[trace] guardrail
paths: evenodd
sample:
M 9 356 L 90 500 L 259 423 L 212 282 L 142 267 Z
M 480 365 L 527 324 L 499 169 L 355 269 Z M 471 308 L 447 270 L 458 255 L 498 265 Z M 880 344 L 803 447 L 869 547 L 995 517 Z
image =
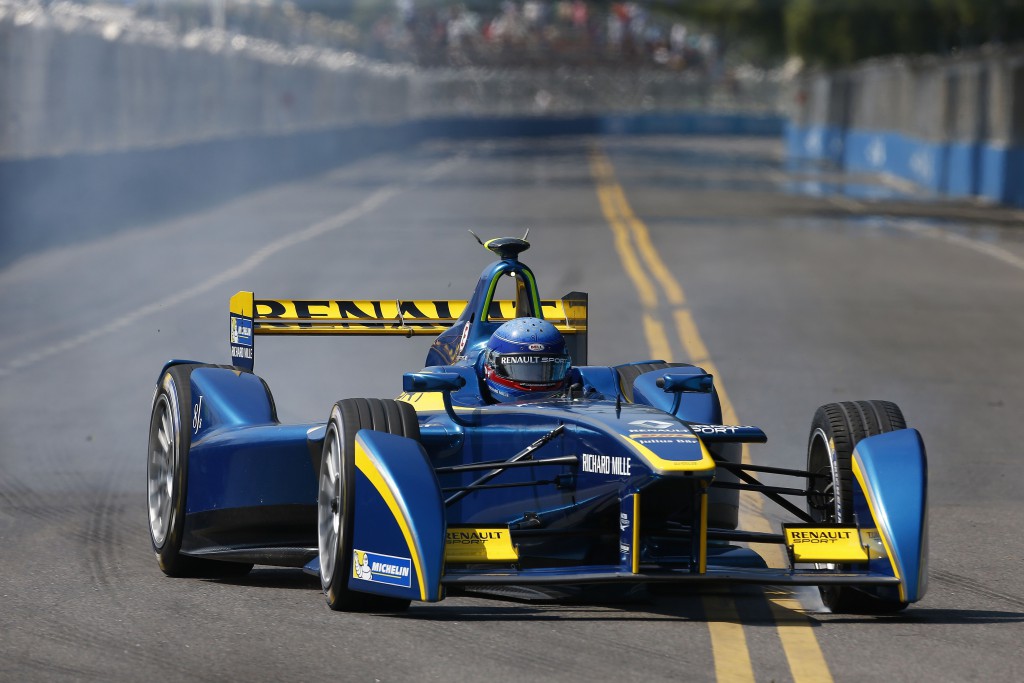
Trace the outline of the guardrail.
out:
M 873 60 L 843 71 L 805 73 L 794 82 L 788 102 L 787 153 L 793 159 L 825 160 L 852 171 L 884 172 L 915 182 L 935 193 L 953 196 L 975 196 L 998 202 L 1024 207 L 1024 48 L 994 47 L 949 58 L 926 57 Z

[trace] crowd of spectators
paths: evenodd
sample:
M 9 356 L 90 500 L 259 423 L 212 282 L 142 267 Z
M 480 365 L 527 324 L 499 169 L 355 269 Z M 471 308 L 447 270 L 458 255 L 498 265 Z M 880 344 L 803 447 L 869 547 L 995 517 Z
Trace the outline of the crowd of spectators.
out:
M 397 0 L 394 12 L 378 18 L 371 28 L 364 45 L 368 55 L 382 59 L 411 61 L 424 66 L 507 65 L 521 66 L 563 64 L 589 65 L 644 64 L 671 69 L 715 69 L 719 59 L 717 42 L 711 34 L 694 32 L 681 22 L 675 22 L 653 15 L 640 3 L 626 2 L 597 5 L 579 0 L 505 0 L 489 11 L 474 10 L 459 2 L 439 7 L 432 5 L 419 7 L 414 0 Z
M 442 0 L 393 0 L 377 3 L 375 12 L 329 16 L 302 8 L 323 6 L 316 3 L 257 0 L 120 0 L 133 7 L 138 15 L 167 21 L 180 31 L 212 26 L 232 32 L 271 40 L 290 46 L 305 44 L 340 50 L 353 50 L 375 59 L 416 64 L 425 67 L 458 66 L 646 65 L 658 68 L 716 73 L 720 62 L 719 44 L 713 35 L 649 11 L 642 2 L 589 3 L 582 0 L 506 0 L 502 2 L 446 2 Z

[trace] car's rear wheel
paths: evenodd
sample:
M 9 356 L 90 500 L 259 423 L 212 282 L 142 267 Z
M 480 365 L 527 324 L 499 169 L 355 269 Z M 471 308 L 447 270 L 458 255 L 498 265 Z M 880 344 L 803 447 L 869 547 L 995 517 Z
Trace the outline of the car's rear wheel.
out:
M 329 607 L 334 610 L 357 611 L 399 611 L 408 607 L 410 600 L 375 595 L 349 590 L 348 584 L 353 564 L 352 536 L 355 476 L 354 445 L 356 433 L 362 429 L 381 431 L 419 440 L 419 427 L 415 411 L 409 404 L 392 400 L 370 399 L 345 399 L 337 402 L 332 409 L 325 436 L 318 487 L 318 546 L 321 584 Z
M 818 408 L 812 421 L 808 450 L 808 472 L 818 475 L 809 483 L 808 512 L 816 521 L 826 523 L 853 523 L 853 489 L 852 454 L 858 442 L 867 437 L 906 428 L 906 423 L 901 410 L 895 403 L 877 400 L 825 404 Z M 849 586 L 819 586 L 823 604 L 835 613 L 883 613 L 900 611 L 908 605 L 904 602 L 882 600 Z
M 188 464 L 191 434 L 190 430 L 181 428 L 183 424 L 188 424 L 188 413 L 191 409 L 190 373 L 201 365 L 185 364 L 170 367 L 161 378 L 153 402 L 149 435 L 147 466 L 148 519 L 152 546 L 160 567 L 165 574 L 176 577 L 191 576 L 222 577 L 246 575 L 252 568 L 253 564 L 218 561 L 184 555 L 181 551 L 184 530 Z

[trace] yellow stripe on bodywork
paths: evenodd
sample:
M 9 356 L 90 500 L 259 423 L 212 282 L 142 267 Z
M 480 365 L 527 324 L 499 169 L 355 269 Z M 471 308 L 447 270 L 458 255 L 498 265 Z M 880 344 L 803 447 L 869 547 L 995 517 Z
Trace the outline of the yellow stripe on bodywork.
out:
M 231 314 L 244 317 L 252 318 L 254 310 L 254 292 L 240 291 L 231 297 L 229 304 L 229 310 Z
M 411 404 L 417 412 L 445 411 L 442 393 L 434 392 L 405 392 L 396 397 L 396 400 L 402 401 Z
M 402 401 L 411 404 L 417 412 L 441 412 L 445 411 L 443 396 L 440 392 L 404 392 L 397 396 L 396 400 Z M 476 409 L 459 406 L 452 406 L 457 413 L 471 413 Z
M 306 300 L 263 299 L 255 301 L 256 317 L 262 321 L 271 322 L 275 320 L 313 322 L 320 320 L 352 322 L 369 321 L 397 321 L 401 319 L 417 322 L 446 321 L 453 322 L 461 316 L 469 302 L 462 300 Z M 545 319 L 564 322 L 568 319 L 582 316 L 585 307 L 560 300 L 546 300 L 538 303 Z M 500 319 L 512 319 L 517 317 L 516 301 L 511 300 L 498 300 L 490 303 L 498 306 Z M 440 315 L 446 307 L 448 315 Z
M 698 440 L 701 451 L 701 458 L 697 460 L 678 461 L 665 459 L 659 456 L 650 449 L 628 436 L 620 435 L 620 437 L 640 455 L 654 472 L 658 474 L 664 474 L 674 472 L 693 472 L 714 471 L 716 467 L 715 463 L 702 441 Z
M 708 508 L 708 493 L 706 484 L 702 482 L 701 502 L 700 513 L 700 527 L 698 573 L 703 574 L 707 573 L 707 557 Z
M 469 302 L 462 300 L 301 300 L 269 299 L 254 300 L 251 292 L 240 292 L 231 298 L 231 312 L 254 317 L 254 333 L 264 335 L 437 335 L 452 326 L 465 310 Z M 538 303 L 542 317 L 553 324 L 565 336 L 586 331 L 587 307 L 575 301 L 547 300 Z M 492 301 L 499 311 L 498 316 L 489 319 L 501 322 L 518 317 L 515 300 Z
M 289 336 L 345 335 L 354 336 L 360 335 L 373 336 L 436 336 L 447 330 L 451 326 L 425 323 L 412 326 L 395 323 L 369 323 L 350 322 L 342 323 L 332 322 L 298 323 L 256 322 L 254 328 L 254 333 L 259 335 L 280 336 Z
M 858 454 L 855 449 L 852 460 L 852 473 L 863 491 L 873 520 L 876 522 L 879 535 L 887 557 L 892 567 L 894 575 L 899 581 L 898 589 L 900 601 L 906 602 L 904 582 L 901 577 L 898 563 L 895 558 L 889 538 L 888 530 L 877 512 L 878 508 L 874 500 L 874 493 L 867 484 L 859 463 Z
M 633 496 L 633 514 L 632 527 L 631 570 L 633 574 L 639 574 L 640 556 L 640 494 L 636 492 Z
M 412 562 L 416 571 L 421 600 L 427 601 L 427 594 L 422 568 L 423 564 L 422 556 L 412 534 L 407 512 L 397 499 L 394 493 L 395 486 L 377 464 L 370 453 L 363 447 L 357 437 L 355 444 L 355 465 L 367 478 L 387 505 L 399 527 L 407 544 Z
M 446 533 L 446 549 L 445 562 L 460 563 L 491 562 L 516 562 L 520 559 L 516 546 L 512 543 L 510 530 L 506 527 L 466 527 L 448 526 Z

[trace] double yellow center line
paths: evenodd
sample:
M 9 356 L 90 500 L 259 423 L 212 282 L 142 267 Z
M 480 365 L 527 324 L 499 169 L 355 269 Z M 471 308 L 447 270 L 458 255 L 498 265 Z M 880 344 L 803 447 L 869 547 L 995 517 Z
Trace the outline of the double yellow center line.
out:
M 627 276 L 631 279 L 643 308 L 643 327 L 652 357 L 672 362 L 672 348 L 662 318 L 671 317 L 680 344 L 690 361 L 716 377 L 716 385 L 725 424 L 740 424 L 736 413 L 696 325 L 682 288 L 660 257 L 652 242 L 646 225 L 636 216 L 615 176 L 611 160 L 595 146 L 590 152 L 590 168 L 602 212 L 612 231 L 616 249 Z M 796 683 L 830 683 L 832 677 L 808 618 L 800 613 L 798 601 L 784 595 L 768 598 L 783 650 Z M 732 597 L 705 596 L 703 605 L 710 632 L 717 681 L 743 682 L 756 680 L 743 628 Z M 768 531 L 771 527 L 764 518 L 762 500 L 758 495 L 747 493 L 741 506 L 741 526 L 751 530 Z M 771 546 L 766 558 L 772 566 L 784 566 L 785 558 L 779 548 Z M 749 462 L 748 450 L 744 445 L 743 462 Z

